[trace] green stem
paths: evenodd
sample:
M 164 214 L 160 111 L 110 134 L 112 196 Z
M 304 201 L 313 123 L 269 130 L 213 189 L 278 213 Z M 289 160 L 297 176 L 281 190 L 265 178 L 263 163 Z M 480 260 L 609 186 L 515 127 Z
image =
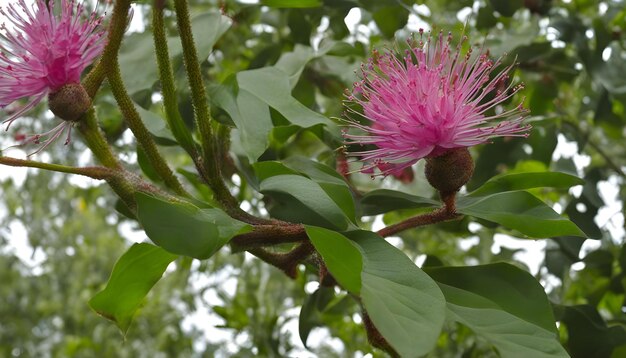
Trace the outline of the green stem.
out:
M 161 155 L 153 139 L 151 134 L 144 125 L 139 114 L 136 109 L 134 104 L 127 92 L 124 86 L 116 57 L 110 64 L 107 75 L 112 92 L 124 117 L 126 122 L 136 138 L 139 144 L 145 152 L 149 161 L 157 173 L 163 180 L 166 186 L 171 189 L 177 194 L 183 196 L 189 196 L 164 159 Z
M 200 134 L 202 147 L 202 160 L 194 159 L 197 168 L 203 178 L 211 188 L 216 198 L 222 205 L 224 210 L 232 217 L 250 223 L 266 223 L 267 221 L 253 216 L 240 209 L 237 200 L 232 196 L 221 175 L 220 160 L 216 154 L 216 145 L 213 134 L 209 104 L 203 81 L 202 74 L 193 37 L 189 12 L 186 0 L 174 0 L 178 27 L 183 49 L 183 58 L 190 88 L 196 123 Z
M 106 76 L 105 68 L 102 61 L 98 61 L 93 67 L 82 82 L 82 86 L 84 87 L 90 98 L 94 98 Z
M 108 30 L 107 44 L 104 50 L 100 62 L 96 65 L 96 69 L 102 66 L 102 70 L 96 70 L 104 72 L 101 74 L 94 74 L 94 79 L 98 76 L 106 75 L 109 71 L 110 67 L 115 66 L 115 64 L 124 34 L 126 28 L 128 15 L 132 1 L 130 0 L 117 0 L 113 9 Z
M 164 5 L 164 0 L 155 0 L 153 10 L 152 27 L 157 61 L 165 111 L 168 124 L 175 138 L 188 153 L 193 158 L 198 157 L 197 149 L 191 134 L 183 120 L 178 109 L 177 97 L 172 68 L 170 61 L 168 46 L 164 22 L 164 16 L 163 11 Z
M 214 153 L 210 111 L 208 99 L 203 82 L 202 74 L 192 31 L 190 18 L 187 4 L 187 0 L 175 0 L 174 2 L 176 11 L 177 23 L 179 29 L 181 41 L 183 49 L 183 57 L 191 91 L 193 105 L 198 129 L 201 135 L 203 154 L 205 163 L 214 162 L 215 157 Z
M 136 204 L 134 198 L 134 185 L 127 179 L 126 171 L 117 160 L 98 125 L 95 111 L 92 107 L 79 121 L 78 128 L 82 135 L 87 145 L 91 150 L 99 161 L 106 167 L 111 169 L 114 174 L 107 178 L 105 178 L 111 187 L 130 209 L 134 211 Z
M 0 164 L 15 167 L 24 167 L 37 168 L 52 171 L 86 176 L 98 180 L 104 180 L 111 179 L 115 174 L 112 169 L 104 167 L 74 167 L 56 164 L 45 163 L 29 160 L 25 160 L 9 157 L 0 156 Z
M 100 162 L 107 167 L 117 169 L 122 169 L 121 165 L 111 150 L 109 145 L 99 127 L 97 121 L 95 110 L 92 108 L 85 113 L 79 122 L 78 127 L 79 130 L 83 136 L 86 143 Z
M 118 0 L 115 4 L 109 25 L 107 29 L 107 44 L 104 50 L 101 58 L 93 67 L 82 82 L 82 84 L 91 98 L 93 99 L 105 78 L 107 73 L 107 68 L 112 59 L 117 57 L 128 21 L 128 15 L 132 1 L 128 0 Z

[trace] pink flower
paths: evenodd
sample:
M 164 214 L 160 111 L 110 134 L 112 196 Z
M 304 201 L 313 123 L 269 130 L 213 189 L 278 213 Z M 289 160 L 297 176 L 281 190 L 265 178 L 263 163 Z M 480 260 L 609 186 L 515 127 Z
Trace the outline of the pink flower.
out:
M 530 126 L 521 124 L 528 112 L 520 105 L 504 112 L 500 105 L 521 89 L 522 85 L 507 84 L 512 65 L 497 71 L 501 58 L 494 62 L 489 59 L 487 51 L 475 55 L 470 48 L 463 56 L 460 43 L 455 50 L 450 47 L 451 35 L 445 41 L 442 33 L 434 40 L 429 36 L 426 42 L 411 40 L 404 56 L 389 52 L 382 55 L 375 51 L 367 64 L 361 67 L 362 80 L 354 84 L 353 92 L 347 95 L 347 116 L 356 115 L 370 123 L 364 124 L 353 118 L 349 118 L 349 127 L 356 128 L 366 134 L 354 134 L 344 131 L 344 137 L 349 140 L 347 144 L 361 144 L 364 149 L 348 154 L 358 157 L 365 163 L 361 171 L 367 173 L 378 167 L 381 175 L 395 174 L 425 157 L 436 157 L 453 148 L 467 147 L 487 142 L 492 138 L 504 136 L 527 136 Z M 487 113 L 495 108 L 495 114 Z
M 18 0 L 4 8 L 0 8 L 0 13 L 13 25 L 7 28 L 4 23 L 0 26 L 1 35 L 0 50 L 0 107 L 4 107 L 18 99 L 29 98 L 27 103 L 2 122 L 8 128 L 18 118 L 36 105 L 49 94 L 53 94 L 64 86 L 70 84 L 79 84 L 81 72 L 101 54 L 105 44 L 105 32 L 100 28 L 101 18 L 94 13 L 83 19 L 83 4 L 78 4 L 73 0 L 61 0 L 59 16 L 54 14 L 54 1 L 36 0 L 32 6 L 27 5 L 25 0 Z M 26 138 L 25 142 L 37 142 L 48 136 L 40 150 L 72 126 L 72 121 L 66 121 L 47 133 Z

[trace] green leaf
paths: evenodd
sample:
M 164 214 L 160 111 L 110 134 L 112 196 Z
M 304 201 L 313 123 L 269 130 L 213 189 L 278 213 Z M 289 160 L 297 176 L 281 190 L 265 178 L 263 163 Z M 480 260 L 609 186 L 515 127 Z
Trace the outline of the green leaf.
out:
M 219 209 L 212 208 L 208 209 L 201 209 L 188 203 L 171 202 L 160 199 L 144 193 L 136 193 L 138 217 L 148 236 L 154 243 L 170 252 L 199 259 L 206 259 L 210 257 L 234 236 L 240 233 L 250 230 L 250 226 L 231 218 Z
M 559 236 L 574 236 L 585 237 L 584 233 L 573 223 L 560 215 L 536 197 L 526 191 L 514 191 L 494 194 L 482 197 L 460 197 L 457 203 L 457 212 L 497 223 L 508 228 L 516 230 L 525 235 L 532 238 L 545 238 Z
M 566 325 L 568 333 L 567 347 L 573 357 L 620 357 L 617 355 L 611 355 L 611 352 L 618 347 L 626 344 L 626 331 L 623 326 L 619 325 L 608 326 L 594 306 L 588 305 L 577 305 L 575 306 L 557 306 L 557 311 L 560 315 L 559 320 Z
M 251 162 L 256 161 L 266 149 L 269 143 L 269 134 L 273 126 L 270 114 L 270 110 L 267 105 L 249 92 L 244 90 L 235 91 L 234 89 L 227 86 L 220 86 L 211 94 L 212 98 L 220 108 L 226 111 L 234 123 L 238 130 L 239 141 L 246 155 Z
M 374 233 L 365 231 L 359 231 L 346 234 L 356 242 L 362 251 L 363 261 L 361 296 L 364 307 L 375 326 L 396 351 L 402 356 L 417 357 L 428 353 L 434 348 L 443 325 L 445 316 L 445 299 L 437 284 L 411 261 L 405 254 Z
M 261 192 L 266 194 L 275 193 L 281 193 L 289 195 L 325 219 L 331 224 L 333 228 L 340 230 L 346 230 L 351 224 L 347 216 L 331 197 L 325 192 L 319 184 L 305 177 L 296 175 L 278 175 L 266 179 L 261 183 L 260 188 Z
M 394 5 L 394 6 L 383 7 L 373 13 L 373 19 L 383 35 L 387 38 L 393 38 L 396 31 L 402 28 L 407 24 L 409 12 L 401 6 Z
M 297 44 L 292 52 L 288 52 L 282 55 L 275 65 L 275 67 L 281 70 L 288 75 L 291 89 L 295 87 L 306 65 L 312 60 L 326 54 L 333 49 L 336 43 L 329 41 L 325 41 L 316 52 L 310 47 Z
M 266 6 L 280 8 L 303 8 L 320 7 L 322 4 L 320 0 L 261 0 L 261 4 Z
M 469 267 L 442 267 L 424 269 L 428 274 L 437 281 L 447 300 L 448 317 L 468 327 L 495 346 L 502 357 L 569 357 L 557 337 L 555 322 L 551 307 L 543 288 L 530 274 L 514 266 L 503 263 Z
M 321 326 L 323 323 L 321 315 L 323 310 L 326 306 L 334 297 L 334 293 L 333 288 L 321 286 L 312 294 L 307 297 L 302 305 L 299 317 L 299 336 L 304 346 L 307 347 L 307 340 L 310 333 L 313 328 Z
M 287 175 L 289 174 L 298 175 L 298 171 L 290 169 L 283 164 L 279 162 L 275 161 L 264 161 L 253 164 L 254 171 L 257 177 L 261 182 L 270 177 L 280 175 Z
M 331 167 L 302 156 L 291 156 L 282 162 L 285 166 L 304 174 L 319 183 L 329 183 L 342 185 L 348 187 L 343 177 L 333 169 Z
M 126 333 L 135 313 L 150 290 L 162 276 L 167 267 L 177 256 L 169 253 L 158 247 L 145 243 L 139 243 L 133 245 L 117 262 L 114 267 L 105 289 L 96 294 L 89 302 L 90 307 L 100 315 L 115 322 L 124 335 Z
M 356 210 L 352 193 L 344 178 L 333 169 L 323 164 L 301 156 L 294 156 L 287 159 L 282 163 L 287 167 L 298 171 L 318 183 L 329 196 L 344 212 L 349 219 L 353 222 L 356 214 Z
M 214 90 L 212 94 L 215 104 L 227 112 L 237 127 L 240 138 L 240 142 L 248 158 L 252 162 L 256 161 L 269 145 L 269 135 L 273 127 L 272 119 L 270 115 L 270 106 L 292 123 L 303 128 L 308 128 L 320 124 L 334 127 L 334 123 L 322 115 L 308 108 L 294 98 L 291 94 L 292 86 L 291 81 L 296 81 L 299 76 L 299 70 L 286 63 L 283 63 L 287 70 L 294 73 L 287 74 L 277 67 L 267 67 L 259 69 L 239 72 L 236 76 L 236 83 L 225 84 Z
M 332 121 L 320 114 L 309 109 L 295 99 L 291 94 L 290 80 L 287 74 L 281 70 L 275 67 L 267 67 L 259 69 L 240 72 L 237 75 L 237 80 L 239 87 L 239 91 L 247 91 L 253 96 L 276 110 L 290 122 L 304 128 L 308 128 L 318 124 L 333 125 Z
M 135 108 L 139 114 L 143 123 L 151 134 L 158 140 L 159 144 L 177 144 L 176 140 L 167 125 L 165 121 L 162 117 L 157 114 L 147 110 L 138 105 L 134 103 Z
M 524 173 L 506 174 L 494 177 L 489 180 L 480 187 L 467 195 L 470 196 L 483 196 L 500 192 L 513 191 L 535 188 L 546 187 L 563 188 L 568 188 L 573 186 L 586 184 L 584 180 L 575 176 L 569 174 L 558 172 L 534 172 L 532 173 Z
M 368 216 L 382 214 L 391 211 L 402 209 L 429 207 L 436 207 L 441 205 L 438 201 L 427 198 L 387 189 L 378 189 L 367 193 L 361 197 L 360 203 L 363 215 Z
M 356 245 L 350 240 L 341 234 L 327 229 L 310 226 L 306 226 L 305 229 L 309 238 L 317 251 L 322 257 L 329 271 L 341 286 L 351 293 L 358 295 L 361 289 L 361 274 L 363 263 L 361 253 Z
M 157 65 L 153 47 L 154 43 L 150 32 L 133 34 L 125 38 L 119 55 L 120 67 L 128 93 L 133 94 L 145 89 L 150 89 L 159 78 Z M 196 16 L 192 20 L 192 29 L 199 58 L 204 59 L 208 57 L 215 43 L 230 27 L 232 20 L 218 12 L 209 12 Z M 182 55 L 182 48 L 179 37 L 169 37 L 168 42 L 170 58 L 176 58 Z

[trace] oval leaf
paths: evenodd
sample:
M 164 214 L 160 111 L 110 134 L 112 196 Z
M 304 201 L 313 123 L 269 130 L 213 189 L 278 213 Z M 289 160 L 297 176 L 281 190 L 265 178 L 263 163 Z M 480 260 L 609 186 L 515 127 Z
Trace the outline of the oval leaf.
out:
M 347 216 L 331 197 L 324 191 L 320 185 L 310 179 L 296 175 L 279 175 L 268 178 L 261 183 L 260 188 L 261 192 L 266 193 L 281 193 L 286 194 L 294 198 L 314 212 L 320 215 L 330 223 L 335 228 L 341 230 L 347 229 L 351 224 Z
M 495 346 L 502 357 L 569 357 L 559 341 L 552 309 L 542 286 L 528 273 L 514 266 L 502 263 L 470 267 L 445 267 L 424 269 L 428 274 L 437 281 L 447 300 L 448 317 L 465 325 Z
M 210 257 L 234 236 L 250 229 L 250 226 L 231 218 L 219 209 L 200 209 L 190 204 L 169 202 L 143 193 L 136 193 L 138 218 L 150 239 L 159 246 L 170 252 L 199 259 L 206 259 Z
M 387 189 L 379 189 L 368 192 L 362 197 L 360 202 L 363 215 L 368 216 L 382 214 L 391 211 L 402 209 L 429 207 L 436 207 L 440 205 L 438 201 L 427 198 Z
M 273 67 L 267 67 L 259 69 L 245 71 L 237 73 L 237 80 L 239 87 L 239 91 L 247 91 L 254 97 L 272 107 L 282 115 L 290 122 L 301 127 L 306 128 L 319 124 L 333 125 L 332 121 L 320 114 L 311 110 L 295 99 L 291 94 L 291 88 L 288 75 L 280 69 Z
M 569 174 L 558 172 L 535 172 L 531 173 L 518 173 L 501 175 L 490 179 L 480 187 L 467 196 L 483 196 L 499 192 L 525 190 L 526 189 L 545 187 L 564 188 L 568 188 L 573 186 L 586 184 L 584 180 L 575 176 Z
M 514 229 L 531 238 L 545 238 L 559 236 L 574 236 L 585 237 L 584 233 L 571 221 L 561 216 L 540 200 L 528 192 L 522 191 L 496 193 L 485 197 L 461 197 L 457 204 L 458 212 L 497 223 L 510 229 Z
M 178 257 L 158 247 L 145 243 L 135 244 L 116 262 L 106 287 L 92 298 L 89 302 L 89 306 L 100 315 L 115 322 L 124 335 L 126 333 L 135 313 L 150 290 L 162 276 L 167 266 Z
M 354 294 L 358 295 L 361 289 L 361 274 L 363 263 L 361 254 L 357 246 L 350 240 L 341 234 L 327 229 L 311 226 L 306 226 L 305 229 L 309 238 L 317 251 L 322 257 L 325 264 L 329 271 L 341 286 L 348 291 Z
M 431 351 L 435 345 L 443 325 L 445 316 L 445 299 L 437 284 L 411 261 L 405 254 L 374 233 L 365 231 L 351 232 L 348 236 L 357 243 L 363 255 L 363 265 L 361 293 L 362 302 L 373 323 L 384 337 L 401 356 L 412 357 L 421 356 Z

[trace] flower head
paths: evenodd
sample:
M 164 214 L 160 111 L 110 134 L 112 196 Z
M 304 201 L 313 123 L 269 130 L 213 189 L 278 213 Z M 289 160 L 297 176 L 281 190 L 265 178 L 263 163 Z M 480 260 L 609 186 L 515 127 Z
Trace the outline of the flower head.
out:
M 373 57 L 361 67 L 361 80 L 355 83 L 352 92 L 347 94 L 347 117 L 355 114 L 366 119 L 369 123 L 365 124 L 351 118 L 348 125 L 365 133 L 359 134 L 344 132 L 344 137 L 352 143 L 363 145 L 364 149 L 348 154 L 358 157 L 365 163 L 361 171 L 367 173 L 376 168 L 384 175 L 395 173 L 410 166 L 422 158 L 437 157 L 455 148 L 464 148 L 487 142 L 492 138 L 503 136 L 526 136 L 530 127 L 521 123 L 528 113 L 521 105 L 504 112 L 499 106 L 524 86 L 507 83 L 513 65 L 496 70 L 501 64 L 501 59 L 490 61 L 487 51 L 474 54 L 471 48 L 464 54 L 460 53 L 464 38 L 454 50 L 451 46 L 451 35 L 446 40 L 441 32 L 438 37 L 409 41 L 410 48 L 401 56 L 391 52 L 380 54 L 375 51 Z M 495 114 L 489 114 L 495 108 Z
M 46 96 L 54 94 L 66 86 L 79 85 L 81 72 L 101 54 L 105 44 L 105 31 L 101 30 L 101 18 L 94 13 L 83 18 L 84 7 L 81 3 L 77 4 L 75 0 L 61 0 L 59 15 L 54 14 L 55 1 L 36 0 L 32 6 L 27 5 L 25 0 L 18 0 L 4 8 L 0 8 L 0 13 L 12 26 L 0 25 L 0 107 L 4 107 L 18 99 L 29 98 L 28 103 L 1 122 L 8 127 L 18 118 L 41 101 Z M 72 126 L 72 121 L 65 118 L 63 124 L 44 134 L 27 138 L 25 142 L 38 142 L 48 136 L 41 149 L 60 136 L 61 133 Z

